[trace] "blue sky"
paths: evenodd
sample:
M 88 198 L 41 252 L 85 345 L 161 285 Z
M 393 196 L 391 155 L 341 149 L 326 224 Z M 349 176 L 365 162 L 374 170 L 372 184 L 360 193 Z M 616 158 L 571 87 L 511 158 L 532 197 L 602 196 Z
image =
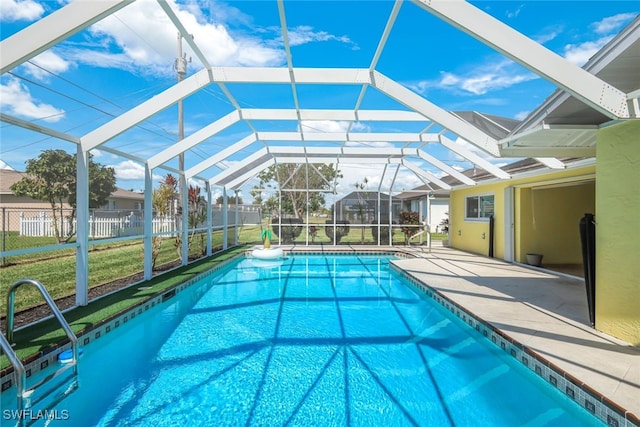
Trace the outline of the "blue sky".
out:
M 138 1 L 0 77 L 1 112 L 79 137 L 174 84 L 177 78 L 173 67 L 177 46 L 176 31 L 155 1 Z M 455 111 L 477 111 L 521 120 L 556 89 L 549 83 L 411 3 L 404 2 L 376 69 L 445 109 Z M 284 1 L 294 67 L 369 67 L 393 5 L 391 1 Z M 638 1 L 475 1 L 476 6 L 580 66 L 640 12 Z M 277 3 L 269 1 L 168 1 L 213 66 L 286 66 Z M 177 139 L 176 107 L 171 107 L 109 142 L 108 146 L 146 159 L 170 145 Z M 49 148 L 76 149 L 73 145 L 1 122 L 0 129 L 2 162 L 18 170 L 24 170 L 26 160 Z M 218 86 L 212 85 L 185 100 L 185 131 L 186 135 L 234 110 Z M 64 2 L 45 2 L 4 0 L 0 4 L 3 40 L 62 6 Z M 298 85 L 297 90 L 301 108 L 353 108 L 362 86 Z M 294 108 L 290 85 L 227 85 L 230 92 L 241 107 Z M 239 122 L 187 153 L 187 168 L 249 134 L 247 124 Z M 95 151 L 96 161 L 115 167 L 120 188 L 139 190 L 143 187 L 141 164 L 101 151 Z M 365 165 L 344 168 L 341 192 L 351 191 L 353 184 L 367 178 L 375 187 L 381 170 Z M 424 123 L 359 123 L 353 130 L 384 132 L 422 130 Z M 407 109 L 373 89 L 367 89 L 361 108 Z M 436 145 L 428 147 L 430 153 L 460 170 L 472 166 L 456 155 Z M 295 122 L 254 122 L 258 130 L 296 131 Z M 314 122 L 307 125 L 316 130 L 345 130 L 345 122 Z M 402 171 L 402 190 L 423 184 L 413 174 Z M 188 75 L 203 69 L 195 57 L 188 67 Z M 246 156 L 256 147 L 249 147 L 224 167 Z M 491 162 L 502 165 L 509 160 L 497 159 Z M 156 170 L 156 178 L 167 172 Z

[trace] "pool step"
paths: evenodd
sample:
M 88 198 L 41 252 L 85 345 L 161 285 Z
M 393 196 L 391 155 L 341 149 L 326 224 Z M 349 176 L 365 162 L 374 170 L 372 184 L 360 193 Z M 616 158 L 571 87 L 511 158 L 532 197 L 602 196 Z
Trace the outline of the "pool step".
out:
M 76 336 L 46 289 L 43 284 L 35 280 L 25 278 L 13 283 L 8 290 L 7 297 L 6 338 L 0 332 L 0 346 L 10 359 L 14 372 L 17 402 L 16 400 L 16 414 L 18 414 L 18 426 L 28 425 L 38 420 L 26 417 L 26 410 L 57 392 L 49 409 L 66 397 L 70 393 L 77 388 L 78 384 L 77 380 L 78 350 L 77 344 L 78 340 Z M 37 289 L 53 313 L 71 343 L 71 353 L 70 362 L 30 388 L 26 388 L 26 372 L 23 364 L 13 349 L 14 333 L 15 294 L 17 289 L 25 285 L 30 285 Z M 71 376 L 64 381 L 58 381 L 39 398 L 34 400 L 35 390 L 57 378 L 60 380 L 60 375 L 69 370 L 71 371 Z M 69 381 L 71 383 L 62 388 Z
M 66 365 L 28 389 L 23 393 L 24 409 L 29 414 L 36 415 L 35 419 L 28 418 L 23 421 L 26 426 L 38 421 L 38 416 L 42 415 L 48 418 L 61 419 L 65 419 L 66 415 L 54 410 L 61 401 L 78 389 L 78 377 L 70 365 Z

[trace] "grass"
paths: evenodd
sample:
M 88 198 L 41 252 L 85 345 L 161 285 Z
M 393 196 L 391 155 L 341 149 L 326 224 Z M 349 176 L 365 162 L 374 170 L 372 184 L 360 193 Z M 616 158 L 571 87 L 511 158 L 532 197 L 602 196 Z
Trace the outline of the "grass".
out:
M 79 307 L 65 314 L 73 329 L 78 332 L 138 303 L 207 269 L 219 262 L 244 251 L 245 247 L 240 246 L 215 256 L 197 261 L 175 270 L 170 275 L 158 275 L 143 284 L 152 287 L 146 291 L 134 286 L 95 301 L 84 307 Z M 53 253 L 31 254 L 32 262 L 17 262 L 1 269 L 0 282 L 0 297 L 6 295 L 8 287 L 19 279 L 30 277 L 42 282 L 54 299 L 75 294 L 75 250 L 61 250 Z M 89 286 L 93 287 L 115 279 L 129 276 L 143 270 L 143 241 L 140 239 L 92 245 L 89 255 Z M 26 357 L 64 339 L 63 333 L 53 319 L 19 331 L 16 336 L 19 357 Z M 28 287 L 20 290 L 16 295 L 16 312 L 43 303 L 42 298 L 35 288 Z M 241 226 L 239 230 L 239 241 L 251 244 L 260 243 L 261 233 L 265 226 Z M 163 241 L 157 265 L 175 260 L 179 257 L 172 237 Z M 343 237 L 340 244 L 362 244 L 362 227 L 351 226 L 349 234 Z M 204 240 L 195 235 L 190 246 L 190 255 L 201 254 Z M 318 227 L 316 237 L 308 242 L 313 244 L 331 244 L 322 227 Z M 364 226 L 364 244 L 375 244 L 370 226 Z M 50 244 L 48 238 L 25 238 L 24 247 L 34 243 Z M 223 236 L 221 231 L 215 231 L 211 239 L 214 247 L 222 245 Z M 404 245 L 404 235 L 396 229 L 393 240 L 394 245 Z M 306 230 L 295 240 L 295 244 L 306 244 Z M 229 244 L 233 245 L 234 227 L 228 229 Z M 0 315 L 6 314 L 6 306 L 0 303 Z M 435 234 L 431 237 L 437 241 L 447 236 Z M 1 361 L 3 367 L 9 363 L 4 355 Z
M 44 284 L 53 299 L 75 294 L 75 275 L 76 263 L 75 250 L 70 253 L 58 253 L 56 257 L 47 257 L 27 263 L 14 264 L 3 268 L 0 280 L 0 295 L 5 296 L 10 285 L 16 281 L 27 277 L 35 279 Z M 137 240 L 97 246 L 89 252 L 89 286 L 94 287 L 113 279 L 124 277 L 143 270 L 143 242 Z M 42 298 L 36 289 L 30 287 L 20 289 L 16 295 L 16 311 L 21 310 L 42 303 Z M 163 243 L 157 264 L 168 262 L 177 258 L 177 254 L 172 241 Z M 6 314 L 6 304 L 0 304 L 0 315 Z
M 92 302 L 86 306 L 78 307 L 64 314 L 65 318 L 74 332 L 78 335 L 83 331 L 103 321 L 193 277 L 208 270 L 217 264 L 236 256 L 246 250 L 246 246 L 239 246 L 174 270 L 169 274 L 157 276 L 148 281 L 122 290 Z M 17 331 L 13 337 L 16 344 L 15 349 L 19 358 L 24 359 L 66 340 L 66 336 L 55 319 L 50 319 Z M 9 366 L 9 362 L 6 356 L 2 355 L 0 359 L 0 369 Z
M 377 237 L 375 240 L 371 229 L 372 225 L 358 226 L 350 225 L 349 233 L 340 240 L 339 244 L 356 244 L 378 245 Z M 331 240 L 325 233 L 324 221 L 318 223 L 317 230 L 314 239 L 310 234 L 308 240 L 310 244 L 330 244 Z M 404 245 L 405 241 L 404 234 L 400 231 L 400 226 L 397 225 L 392 228 L 394 230 L 392 243 L 395 245 Z M 295 244 L 306 244 L 306 227 L 304 227 L 300 236 L 293 240 Z M 444 234 L 438 233 L 431 233 L 432 240 L 442 240 L 448 237 Z M 412 242 L 416 243 L 419 241 L 416 237 Z M 423 236 L 423 239 L 426 243 L 426 236 Z M 277 231 L 277 227 L 273 227 L 274 231 Z
M 0 271 L 0 316 L 6 314 L 6 306 L 1 300 L 5 296 L 10 285 L 21 278 L 32 278 L 43 283 L 51 295 L 55 299 L 75 294 L 76 283 L 75 276 L 76 262 L 75 249 L 65 249 L 57 251 L 31 254 L 22 256 L 16 261 L 4 267 Z M 143 270 L 143 240 L 137 239 L 102 244 L 93 241 L 89 255 L 89 288 L 95 287 L 110 281 L 132 275 Z M 42 298 L 34 287 L 21 288 L 16 295 L 16 312 L 43 303 Z M 267 225 L 259 226 L 243 226 L 238 228 L 240 242 L 254 244 L 261 241 L 261 232 Z M 179 258 L 172 238 L 165 238 L 156 265 L 172 262 Z M 55 242 L 53 238 L 38 238 L 13 236 L 14 248 L 40 244 L 48 245 Z M 342 238 L 339 244 L 362 244 L 362 227 L 350 226 L 350 233 Z M 190 256 L 196 258 L 204 252 L 203 245 L 207 243 L 196 234 L 190 246 Z M 309 238 L 309 244 L 330 244 L 330 239 L 326 235 L 323 227 L 318 227 L 315 239 Z M 364 244 L 378 244 L 373 238 L 370 226 L 364 226 Z M 222 231 L 215 231 L 212 236 L 213 247 L 222 246 L 223 239 Z M 394 233 L 393 245 L 404 245 L 404 236 L 397 228 Z M 304 245 L 306 241 L 306 227 L 294 243 Z M 234 227 L 229 227 L 228 232 L 229 244 L 233 245 Z M 444 238 L 444 235 L 433 235 L 434 239 Z M 313 219 L 324 225 L 324 219 Z M 273 243 L 278 244 L 275 238 Z

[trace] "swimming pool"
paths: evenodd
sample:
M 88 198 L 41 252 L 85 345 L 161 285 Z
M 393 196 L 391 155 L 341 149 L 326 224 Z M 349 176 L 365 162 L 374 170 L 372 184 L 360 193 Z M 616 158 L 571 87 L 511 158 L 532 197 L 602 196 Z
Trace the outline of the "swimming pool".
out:
M 553 425 L 601 425 L 599 420 L 505 354 L 483 336 L 422 293 L 389 267 L 390 256 L 346 256 L 296 255 L 279 262 L 242 259 L 206 277 L 84 347 L 80 363 L 79 388 L 56 407 L 58 418 L 49 425 L 190 425 L 438 425 L 534 426 Z M 3 393 L 3 408 L 9 407 L 13 393 Z

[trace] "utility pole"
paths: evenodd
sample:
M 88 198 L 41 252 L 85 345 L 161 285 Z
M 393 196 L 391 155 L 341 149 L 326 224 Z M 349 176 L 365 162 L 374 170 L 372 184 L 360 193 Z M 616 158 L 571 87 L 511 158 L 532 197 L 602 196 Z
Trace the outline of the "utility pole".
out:
M 182 265 L 188 264 L 188 255 L 189 251 L 188 244 L 188 200 L 186 179 L 184 173 L 184 153 L 180 152 L 178 160 L 179 163 L 178 168 L 180 172 L 179 183 L 179 197 L 182 214 L 181 215 L 180 235 L 181 247 L 181 253 Z M 187 73 L 187 62 L 186 55 L 182 51 L 182 35 L 178 31 L 178 55 L 175 61 L 174 67 L 177 73 L 177 79 L 179 83 Z M 181 98 L 178 102 L 178 143 L 184 139 L 184 125 L 183 102 Z
M 179 31 L 177 34 L 178 38 L 178 55 L 175 61 L 175 67 L 177 74 L 177 80 L 179 83 L 183 79 L 187 72 L 187 65 L 186 54 L 183 55 L 182 48 L 182 35 Z M 184 140 L 184 120 L 183 101 L 181 98 L 178 102 L 178 141 Z M 184 170 L 184 153 L 179 153 L 179 169 L 182 173 Z M 180 180 L 179 187 L 179 192 L 182 196 L 184 189 L 182 180 Z

